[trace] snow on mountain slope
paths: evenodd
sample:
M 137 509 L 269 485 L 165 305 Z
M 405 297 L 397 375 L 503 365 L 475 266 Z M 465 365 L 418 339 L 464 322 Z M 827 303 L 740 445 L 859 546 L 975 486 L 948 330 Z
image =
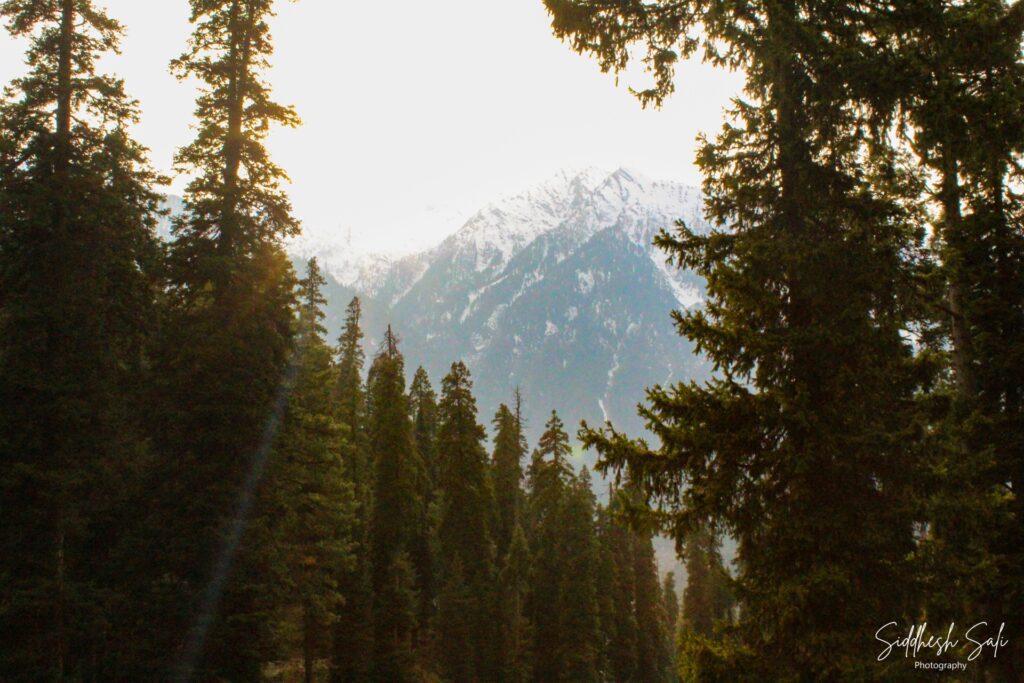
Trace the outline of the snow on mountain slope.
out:
M 625 168 L 605 174 L 591 170 L 561 174 L 530 191 L 494 203 L 474 215 L 460 230 L 422 257 L 422 274 L 389 301 L 388 317 L 400 329 L 410 363 L 425 366 L 432 377 L 443 375 L 452 360 L 464 359 L 475 373 L 482 411 L 494 409 L 518 383 L 524 387 L 528 412 L 573 406 L 566 415 L 570 423 L 580 417 L 600 421 L 606 414 L 620 422 L 633 423 L 632 407 L 642 398 L 644 387 L 678 378 L 703 377 L 705 370 L 675 333 L 669 317 L 670 309 L 700 305 L 704 286 L 697 276 L 666 264 L 666 256 L 651 244 L 655 235 L 681 219 L 696 230 L 706 230 L 698 191 L 677 183 L 652 181 Z
M 551 408 L 557 408 L 570 426 L 584 419 L 596 424 L 608 418 L 634 434 L 644 429 L 633 410 L 647 386 L 708 377 L 708 364 L 693 353 L 692 344 L 678 337 L 669 316 L 671 310 L 702 305 L 705 284 L 697 275 L 666 263 L 666 255 L 651 244 L 656 234 L 681 220 L 696 231 L 707 231 L 699 190 L 679 183 L 653 180 L 627 168 L 609 172 L 589 169 L 561 173 L 530 189 L 497 200 L 479 210 L 437 246 L 409 255 L 384 254 L 367 249 L 355 235 L 329 240 L 301 237 L 286 245 L 300 269 L 304 258 L 318 256 L 329 276 L 327 324 L 333 337 L 342 323 L 345 307 L 356 294 L 362 299 L 366 350 L 371 357 L 387 324 L 397 329 L 410 371 L 422 364 L 437 385 L 455 359 L 467 361 L 474 376 L 482 420 L 487 418 L 519 386 L 523 391 L 531 436 L 541 428 Z
M 573 210 L 589 196 L 606 175 L 595 168 L 576 172 L 565 171 L 526 192 L 504 198 L 487 206 L 469 219 L 466 224 L 439 247 L 438 254 L 450 251 L 471 251 L 475 256 L 475 270 L 498 269 L 507 264 L 514 254 L 541 235 L 557 228 Z
M 395 304 L 413 288 L 428 269 L 440 263 L 448 264 L 449 287 L 470 279 L 481 288 L 487 287 L 515 256 L 542 236 L 558 233 L 556 259 L 562 259 L 599 230 L 617 224 L 634 241 L 648 249 L 657 229 L 669 228 L 680 218 L 692 225 L 702 225 L 700 191 L 680 183 L 652 181 L 638 173 L 624 169 L 611 173 L 592 168 L 576 171 L 564 171 L 526 191 L 498 199 L 475 213 L 465 224 L 437 246 L 417 254 L 399 256 L 369 251 L 349 234 L 346 239 L 327 242 L 301 237 L 289 244 L 289 251 L 303 259 L 315 254 L 338 283 L 374 297 L 388 295 L 389 304 Z M 695 290 L 674 278 L 673 272 L 662 263 L 657 264 L 682 305 L 688 307 L 700 302 Z M 664 256 L 651 248 L 652 258 L 664 260 Z

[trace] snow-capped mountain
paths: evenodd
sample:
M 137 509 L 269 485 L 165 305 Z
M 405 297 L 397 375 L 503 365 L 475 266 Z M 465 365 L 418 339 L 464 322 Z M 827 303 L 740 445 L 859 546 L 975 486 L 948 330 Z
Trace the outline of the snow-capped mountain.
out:
M 388 323 L 398 332 L 410 372 L 422 364 L 437 386 L 455 360 L 465 360 L 475 379 L 481 421 L 486 420 L 521 387 L 531 439 L 538 435 L 552 408 L 558 409 L 571 429 L 583 419 L 596 424 L 607 418 L 633 434 L 643 429 L 634 411 L 648 386 L 708 377 L 708 367 L 676 333 L 670 318 L 670 310 L 701 305 L 704 285 L 698 276 L 667 264 L 665 255 L 651 244 L 656 233 L 682 220 L 693 229 L 706 230 L 699 190 L 682 184 L 650 180 L 624 168 L 611 173 L 587 169 L 561 173 L 522 193 L 501 198 L 479 210 L 440 244 L 421 252 L 399 256 L 368 252 L 349 234 L 330 244 L 299 237 L 287 245 L 300 271 L 304 260 L 315 255 L 327 271 L 327 322 L 332 336 L 340 330 L 346 306 L 353 296 L 361 297 L 367 354 L 372 357 Z M 172 213 L 181 212 L 181 200 L 168 196 L 167 205 Z M 170 221 L 164 219 L 158 229 L 166 239 Z
M 596 423 L 607 417 L 628 428 L 639 429 L 634 408 L 647 385 L 707 376 L 706 367 L 676 334 L 669 316 L 671 309 L 700 305 L 704 284 L 694 275 L 666 264 L 665 255 L 651 245 L 655 233 L 681 219 L 693 228 L 705 229 L 699 190 L 678 183 L 653 181 L 624 168 L 611 173 L 588 169 L 562 173 L 523 193 L 503 198 L 481 209 L 441 244 L 424 252 L 399 258 L 362 254 L 343 245 L 329 248 L 320 245 L 294 249 L 298 256 L 318 255 L 333 279 L 328 289 L 330 325 L 337 329 L 351 295 L 363 298 L 369 352 L 388 322 L 398 331 L 410 370 L 422 364 L 437 383 L 454 360 L 465 360 L 473 373 L 483 420 L 519 385 L 523 391 L 532 433 L 540 430 L 551 408 L 557 408 L 571 427 L 583 418 Z

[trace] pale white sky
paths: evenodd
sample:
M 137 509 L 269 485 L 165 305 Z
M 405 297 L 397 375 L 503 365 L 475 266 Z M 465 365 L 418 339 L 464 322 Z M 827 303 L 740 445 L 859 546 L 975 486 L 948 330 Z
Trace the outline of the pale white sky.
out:
M 740 76 L 692 62 L 680 68 L 676 94 L 662 111 L 642 110 L 625 86 L 645 83 L 641 72 L 616 79 L 553 38 L 542 0 L 401 0 L 358 2 L 303 0 L 297 3 L 280 2 L 272 27 L 277 51 L 270 76 L 278 101 L 296 105 L 305 125 L 297 130 L 274 131 L 270 143 L 274 157 L 292 176 L 290 194 L 307 233 L 320 241 L 340 237 L 351 228 L 362 243 L 374 248 L 406 249 L 431 243 L 459 228 L 459 221 L 488 200 L 526 188 L 561 169 L 594 166 L 611 170 L 624 165 L 656 178 L 700 182 L 693 160 L 697 133 L 719 129 L 728 99 L 739 91 Z M 167 63 L 181 52 L 189 32 L 187 0 L 100 0 L 128 29 L 122 56 L 105 61 L 103 69 L 126 78 L 128 92 L 142 102 L 143 118 L 135 136 L 150 149 L 155 166 L 169 172 L 174 149 L 189 141 L 194 90 L 168 74 Z M 24 44 L 0 37 L 0 81 L 6 83 L 22 70 Z M 180 192 L 184 182 L 179 178 L 171 190 Z

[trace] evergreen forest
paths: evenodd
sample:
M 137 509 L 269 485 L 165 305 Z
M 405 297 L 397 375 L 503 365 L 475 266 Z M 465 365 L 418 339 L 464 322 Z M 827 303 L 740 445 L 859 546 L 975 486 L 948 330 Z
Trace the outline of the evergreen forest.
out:
M 691 57 L 744 75 L 745 87 L 697 153 L 710 234 L 668 225 L 656 240 L 670 266 L 692 269 L 708 283 L 705 305 L 664 314 L 714 367 L 713 380 L 650 387 L 639 410 L 648 433 L 625 434 L 613 425 L 565 425 L 554 407 L 537 443 L 528 443 L 518 392 L 492 416 L 479 414 L 470 369 L 456 357 L 443 378 L 406 366 L 399 329 L 386 328 L 380 347 L 366 354 L 360 299 L 351 299 L 340 338 L 327 338 L 323 273 L 315 258 L 297 270 L 283 245 L 302 231 L 287 192 L 288 176 L 265 145 L 272 128 L 302 126 L 299 111 L 276 100 L 267 79 L 273 56 L 274 0 L 163 0 L 188 4 L 193 32 L 169 67 L 177 79 L 199 83 L 191 140 L 182 140 L 173 163 L 189 183 L 169 241 L 156 237 L 167 183 L 130 131 L 144 114 L 125 82 L 99 68 L 118 49 L 125 28 L 96 0 L 0 0 L 0 15 L 10 36 L 27 41 L 26 72 L 6 86 L 0 104 L 0 682 L 278 681 L 491 683 L 909 681 L 924 675 L 998 683 L 1024 681 L 1024 66 L 1024 5 L 1010 0 L 544 0 L 554 39 L 614 74 L 639 64 L 651 83 L 633 92 L 643 107 L 658 107 L 675 95 L 678 65 Z M 955 623 L 960 644 L 934 656 L 879 653 L 917 623 L 939 636 Z M 654 540 L 671 538 L 686 573 L 684 582 L 658 568 Z M 922 675 L 918 660 L 964 666 Z M 597 457 L 595 472 L 582 465 L 576 440 Z

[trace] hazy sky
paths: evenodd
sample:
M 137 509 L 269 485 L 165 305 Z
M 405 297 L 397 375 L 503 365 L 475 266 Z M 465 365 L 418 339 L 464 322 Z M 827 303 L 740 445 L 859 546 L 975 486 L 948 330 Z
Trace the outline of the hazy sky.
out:
M 290 193 L 307 232 L 322 240 L 351 230 L 371 247 L 407 248 L 432 242 L 458 228 L 458 220 L 496 196 L 516 192 L 564 168 L 595 166 L 611 170 L 624 165 L 653 177 L 699 182 L 693 162 L 696 134 L 720 127 L 723 107 L 739 89 L 739 76 L 694 63 L 681 67 L 676 94 L 662 111 L 642 110 L 625 86 L 644 83 L 642 74 L 624 76 L 617 88 L 613 76 L 601 74 L 594 61 L 576 55 L 553 37 L 542 0 L 392 0 L 388 2 L 341 2 L 337 0 L 302 0 L 298 3 L 278 2 L 278 15 L 271 23 L 277 49 L 270 78 L 279 101 L 296 105 L 305 125 L 297 130 L 274 131 L 270 143 L 274 157 L 293 177 Z M 169 171 L 174 150 L 189 140 L 194 89 L 168 75 L 168 61 L 179 54 L 190 31 L 187 0 L 100 0 L 128 29 L 122 56 L 105 61 L 103 67 L 126 78 L 128 91 L 143 104 L 143 119 L 135 135 L 151 149 L 156 167 Z M 0 79 L 5 83 L 22 70 L 23 43 L 0 38 Z

